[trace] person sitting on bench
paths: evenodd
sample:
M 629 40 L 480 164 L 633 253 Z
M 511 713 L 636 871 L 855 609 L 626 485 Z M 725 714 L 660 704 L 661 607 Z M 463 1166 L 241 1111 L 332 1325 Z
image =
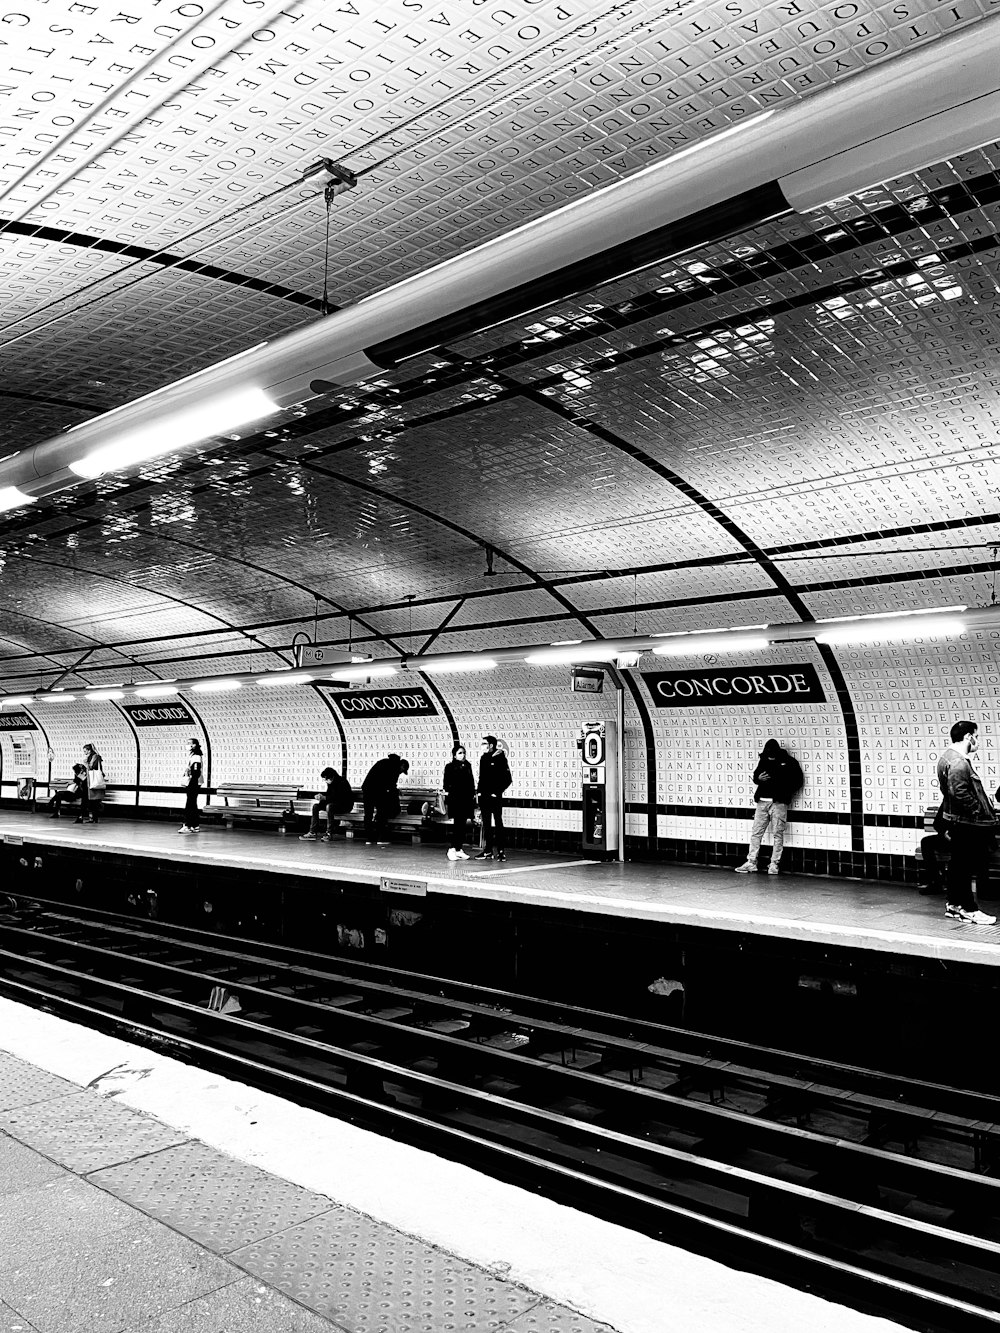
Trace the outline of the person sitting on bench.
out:
M 80 763 L 73 765 L 73 778 L 65 789 L 57 790 L 47 804 L 51 818 L 60 818 L 61 805 L 75 803 L 80 801 L 87 782 L 87 770 L 85 764 Z
M 320 824 L 320 813 L 326 811 L 327 832 L 322 835 L 322 840 L 330 842 L 332 833 L 337 826 L 336 814 L 349 813 L 354 804 L 354 794 L 350 784 L 344 776 L 331 767 L 326 767 L 320 775 L 325 784 L 325 790 L 318 795 L 311 808 L 311 818 L 308 830 L 299 840 L 318 840 Z

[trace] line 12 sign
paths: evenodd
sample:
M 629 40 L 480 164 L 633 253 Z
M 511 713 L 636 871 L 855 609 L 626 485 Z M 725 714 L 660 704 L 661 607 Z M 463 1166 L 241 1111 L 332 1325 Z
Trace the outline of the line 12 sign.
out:
M 778 704 L 825 702 L 825 693 L 815 668 L 808 663 L 770 668 L 715 668 L 681 671 L 643 672 L 643 676 L 655 704 L 660 708 L 679 707 L 723 706 L 748 702 Z
M 435 716 L 438 711 L 425 689 L 418 686 L 395 690 L 365 690 L 334 692 L 329 695 L 344 718 L 369 717 Z

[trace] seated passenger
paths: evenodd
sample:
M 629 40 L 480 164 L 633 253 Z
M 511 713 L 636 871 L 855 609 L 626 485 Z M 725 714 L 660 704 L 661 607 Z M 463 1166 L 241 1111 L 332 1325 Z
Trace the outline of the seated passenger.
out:
M 319 835 L 321 811 L 326 813 L 327 829 L 321 840 L 330 841 L 332 832 L 338 825 L 334 815 L 350 812 L 354 804 L 354 794 L 347 779 L 332 767 L 326 767 L 320 774 L 326 789 L 318 795 L 311 808 L 311 819 L 308 831 L 299 840 L 316 840 Z
M 87 784 L 87 770 L 85 765 L 78 763 L 73 766 L 73 778 L 66 788 L 55 792 L 47 804 L 51 818 L 59 818 L 61 805 L 75 803 L 80 801 Z

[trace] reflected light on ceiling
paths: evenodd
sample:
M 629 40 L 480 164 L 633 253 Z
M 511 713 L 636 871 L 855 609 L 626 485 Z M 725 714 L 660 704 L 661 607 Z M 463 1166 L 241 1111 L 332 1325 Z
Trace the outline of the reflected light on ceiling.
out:
M 279 406 L 260 389 L 253 388 L 222 395 L 207 404 L 175 412 L 164 419 L 125 434 L 110 444 L 96 448 L 82 458 L 69 464 L 70 469 L 80 477 L 90 479 L 175 451 L 187 445 L 205 440 L 279 411 Z

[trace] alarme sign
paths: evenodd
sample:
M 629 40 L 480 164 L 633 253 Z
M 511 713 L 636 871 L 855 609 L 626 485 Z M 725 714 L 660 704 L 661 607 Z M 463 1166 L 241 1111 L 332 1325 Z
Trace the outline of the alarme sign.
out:
M 394 716 L 437 716 L 437 710 L 426 691 L 419 686 L 404 690 L 365 690 L 331 694 L 332 698 L 341 714 L 346 718 Z
M 824 702 L 825 696 L 821 682 L 814 668 L 809 663 L 770 669 L 723 668 L 642 673 L 655 705 L 662 708 L 673 707 L 722 706 L 746 701 L 777 704 Z

